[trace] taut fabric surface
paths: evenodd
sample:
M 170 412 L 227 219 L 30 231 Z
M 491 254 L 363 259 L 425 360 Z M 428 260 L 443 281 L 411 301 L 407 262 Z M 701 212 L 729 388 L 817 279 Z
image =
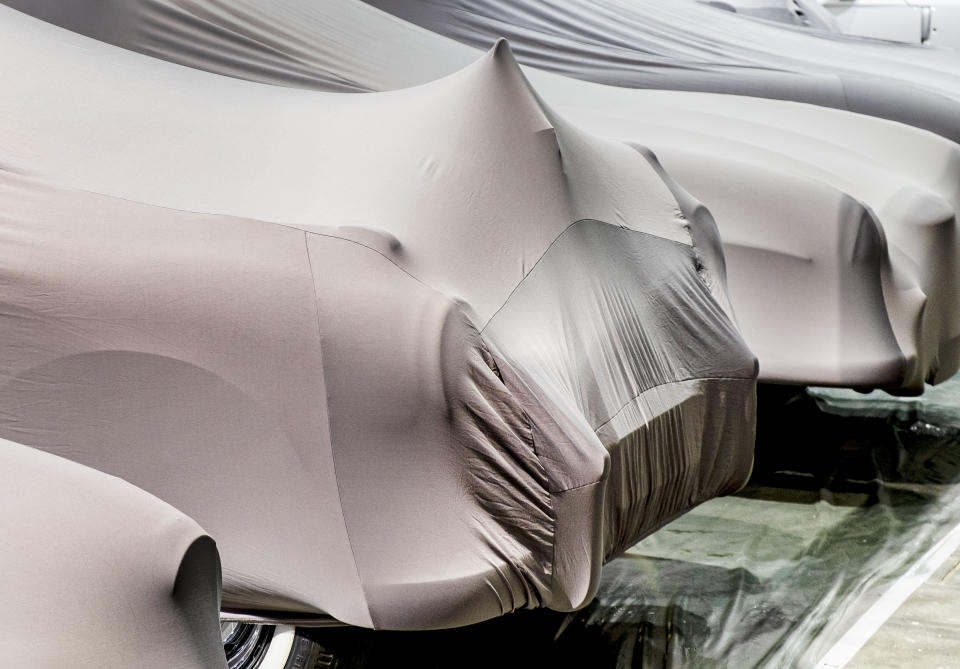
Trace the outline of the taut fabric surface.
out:
M 126 667 L 202 669 L 226 668 L 218 621 L 220 572 L 216 544 L 196 523 L 167 504 L 117 478 L 26 446 L 0 439 L 0 571 L 4 576 L 0 625 L 3 665 L 36 669 Z
M 696 2 L 669 0 L 569 0 L 544 2 L 537 0 L 367 0 L 379 8 L 458 41 L 482 47 L 501 37 L 509 39 L 521 62 L 577 78 L 620 86 L 725 93 L 807 102 L 895 120 L 924 128 L 955 140 L 959 140 L 960 70 L 955 51 L 858 39 L 836 33 L 807 31 L 801 27 L 754 20 Z

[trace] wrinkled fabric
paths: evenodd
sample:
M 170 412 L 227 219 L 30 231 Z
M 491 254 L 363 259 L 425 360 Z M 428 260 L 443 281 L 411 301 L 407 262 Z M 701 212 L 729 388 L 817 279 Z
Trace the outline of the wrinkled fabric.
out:
M 167 504 L 121 480 L 70 461 L 10 441 L 0 440 L 0 570 L 5 578 L 0 615 L 0 638 L 5 666 L 51 669 L 58 667 L 98 668 L 128 666 L 195 669 L 227 668 L 218 625 L 220 567 L 215 543 L 195 522 Z
M 774 100 L 687 92 L 638 90 L 597 84 L 527 69 L 538 95 L 564 116 L 595 133 L 636 144 L 661 173 L 679 203 L 689 194 L 713 211 L 731 264 L 720 269 L 716 251 L 710 253 L 714 276 L 729 275 L 730 300 L 748 343 L 760 360 L 760 379 L 771 382 L 887 388 L 895 392 L 918 393 L 925 381 L 940 382 L 960 367 L 960 303 L 952 297 L 957 275 L 956 209 L 960 203 L 960 151 L 954 143 L 910 127 L 834 110 Z M 115 58 L 97 58 L 96 72 L 82 59 L 75 75 L 65 68 L 81 46 L 64 34 L 54 49 L 51 30 L 38 48 L 35 26 L 13 22 L 4 56 L 22 72 L 39 72 L 36 85 L 20 75 L 8 81 L 7 123 L 35 134 L 30 160 L 42 161 L 46 172 L 95 191 L 177 206 L 304 223 L 321 216 L 314 180 L 317 158 L 304 142 L 292 147 L 285 129 L 296 125 L 299 136 L 316 134 L 313 121 L 300 112 L 309 96 L 285 89 L 272 92 L 275 106 L 285 99 L 282 124 L 270 127 L 249 118 L 232 126 L 249 137 L 243 145 L 234 143 L 222 120 L 210 123 L 202 138 L 192 134 L 173 142 L 149 121 L 158 106 L 185 109 L 180 93 L 149 90 Z M 471 49 L 354 1 L 264 3 L 254 0 L 224 5 L 197 0 L 155 0 L 111 6 L 110 20 L 79 11 L 79 6 L 30 4 L 29 10 L 73 28 L 159 57 L 234 76 L 263 80 L 257 73 L 195 55 L 236 53 L 218 40 L 249 36 L 246 62 L 266 62 L 277 51 L 295 53 L 317 78 L 335 76 L 356 81 L 358 90 L 398 88 L 444 75 L 478 55 Z M 37 92 L 58 71 L 57 86 L 85 100 L 77 82 L 92 77 L 106 96 L 110 90 L 140 91 L 115 100 L 118 129 L 96 123 L 105 105 L 77 102 L 74 123 L 65 124 Z M 176 151 L 188 151 L 197 170 L 230 170 L 228 184 L 248 183 L 248 189 L 226 188 L 181 168 L 148 174 L 130 168 L 140 158 L 124 151 L 127 123 L 137 128 L 141 150 L 161 151 L 171 163 Z M 497 5 L 480 3 L 463 28 L 478 42 L 500 25 L 482 23 Z M 456 12 L 457 3 L 409 4 L 432 21 Z M 233 118 L 235 87 L 223 82 L 212 89 L 222 101 L 220 118 Z M 91 168 L 90 143 L 83 140 L 93 125 L 99 141 L 115 148 Z M 615 221 L 628 209 L 620 202 L 602 216 L 586 211 L 574 216 Z M 305 88 L 340 88 L 282 78 L 283 67 L 270 82 Z M 543 21 L 558 21 L 579 4 L 544 11 Z M 608 171 L 604 174 L 625 194 L 633 186 Z M 338 183 L 344 173 L 321 170 L 324 184 Z M 557 30 L 584 31 L 592 22 L 555 25 Z M 918 101 L 898 90 L 895 98 L 912 110 Z M 603 71 L 615 71 L 619 60 L 606 57 Z M 544 53 L 562 55 L 561 45 L 549 43 Z M 696 204 L 683 210 L 689 221 L 698 217 Z M 710 246 L 708 238 L 695 242 L 703 255 Z M 527 8 L 511 5 L 521 24 Z M 247 101 L 251 117 L 267 113 Z M 179 111 L 178 128 L 190 127 L 186 115 Z M 162 37 L 168 47 L 160 53 L 152 45 Z M 254 162 L 272 167 L 258 173 L 248 166 Z M 211 40 L 203 51 L 196 51 L 196 40 Z M 190 191 L 188 205 L 173 196 Z M 923 68 L 902 65 L 919 78 Z M 363 218 L 354 202 L 348 216 Z M 703 220 L 693 231 L 715 227 Z M 162 25 L 146 17 L 167 16 Z M 723 303 L 726 289 L 713 293 Z M 408 5 L 391 3 L 394 12 Z M 110 27 L 123 20 L 123 31 Z M 399 44 L 405 57 L 394 57 Z
M 960 138 L 956 107 L 960 101 L 960 74 L 956 52 L 859 39 L 831 32 L 807 32 L 802 27 L 756 21 L 698 3 L 669 0 L 578 0 L 546 3 L 535 0 L 367 0 L 383 10 L 461 42 L 482 47 L 501 36 L 510 40 L 521 62 L 577 78 L 619 86 L 728 93 L 808 102 L 895 120 L 936 132 L 956 141 Z
M 501 37 L 509 39 L 523 63 L 576 78 L 619 86 L 728 93 L 807 102 L 895 120 L 927 129 L 957 141 L 960 137 L 960 126 L 957 122 L 960 87 L 956 52 L 858 39 L 839 34 L 753 20 L 698 3 L 672 0 L 579 0 L 543 2 L 539 0 L 375 0 L 370 4 L 452 39 L 486 49 Z M 400 59 L 388 35 L 403 31 L 389 16 L 356 0 L 330 0 L 320 3 L 297 0 L 239 0 L 228 3 L 217 0 L 137 0 L 133 2 L 90 0 L 4 0 L 4 4 L 66 27 L 124 47 L 197 68 L 263 82 L 341 90 L 377 90 L 412 85 L 419 70 L 430 80 L 466 63 L 462 52 L 452 60 L 436 60 L 421 39 L 406 43 Z
M 399 656 L 414 657 L 423 666 L 528 666 L 617 668 L 627 666 L 726 669 L 784 667 L 842 666 L 865 626 L 873 630 L 889 602 L 904 597 L 917 574 L 933 572 L 847 666 L 882 667 L 892 656 L 883 652 L 891 645 L 910 641 L 909 651 L 933 666 L 950 666 L 949 649 L 958 627 L 950 597 L 957 585 L 956 553 L 939 567 L 929 554 L 955 542 L 960 511 L 960 444 L 956 436 L 927 434 L 895 421 L 824 415 L 799 388 L 760 386 L 757 462 L 750 483 L 739 493 L 706 502 L 640 542 L 604 568 L 596 600 L 578 612 L 527 611 L 465 628 L 409 635 L 346 628 L 318 631 L 314 636 L 343 663 L 358 657 L 369 667 L 391 667 Z M 512 648 L 506 663 L 503 648 Z
M 421 87 L 359 97 L 280 88 L 195 71 L 91 41 L 3 9 L 12 51 L 37 55 L 3 76 L 22 91 L 2 110 L 0 364 L 0 434 L 125 478 L 190 515 L 217 541 L 221 553 L 224 609 L 272 619 L 327 614 L 347 623 L 376 628 L 419 629 L 465 625 L 523 607 L 577 608 L 594 597 L 602 562 L 685 509 L 744 484 L 752 461 L 756 363 L 729 314 L 717 229 L 692 198 L 680 203 L 648 156 L 630 145 L 598 138 L 565 121 L 536 96 L 503 43 L 465 70 Z M 72 95 L 72 81 L 100 92 L 69 107 L 34 108 L 33 100 Z M 517 308 L 531 291 L 551 293 L 540 309 Z M 570 276 L 596 277 L 575 291 L 561 289 Z

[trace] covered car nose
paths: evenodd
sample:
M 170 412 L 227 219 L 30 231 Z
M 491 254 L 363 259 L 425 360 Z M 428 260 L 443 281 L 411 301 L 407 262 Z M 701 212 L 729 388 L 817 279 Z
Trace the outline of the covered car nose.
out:
M 0 613 L 0 640 L 5 664 L 12 667 L 69 667 L 87 668 L 135 666 L 162 668 L 227 669 L 218 626 L 220 566 L 215 543 L 196 523 L 166 503 L 117 478 L 29 447 L 0 439 L 0 532 L 5 539 L 0 550 L 0 569 L 6 578 Z

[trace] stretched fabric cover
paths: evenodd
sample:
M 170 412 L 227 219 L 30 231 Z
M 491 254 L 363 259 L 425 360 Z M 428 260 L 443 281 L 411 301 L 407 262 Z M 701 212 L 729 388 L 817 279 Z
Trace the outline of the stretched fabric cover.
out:
M 595 133 L 652 148 L 676 180 L 717 214 L 729 259 L 730 294 L 746 340 L 759 357 L 761 380 L 789 383 L 873 387 L 915 392 L 954 373 L 960 364 L 960 303 L 953 298 L 953 286 L 960 280 L 955 225 L 960 169 L 957 145 L 922 131 L 872 118 L 807 105 L 736 96 L 612 87 L 527 69 L 537 91 L 553 107 Z M 3 100 L 8 133 L 33 135 L 28 158 L 47 174 L 91 190 L 176 207 L 302 222 L 316 220 L 313 143 L 288 140 L 317 134 L 314 118 L 285 110 L 303 105 L 295 91 L 274 91 L 272 98 L 289 100 L 282 112 L 272 100 L 269 111 L 244 101 L 245 117 L 225 83 L 216 86 L 223 104 L 201 133 L 167 133 L 153 122 L 157 107 L 193 110 L 196 103 L 181 101 L 182 90 L 154 90 L 117 56 L 95 55 L 79 41 L 55 30 L 44 31 L 10 11 L 9 31 L 0 45 L 9 68 Z M 297 87 L 387 89 L 425 82 L 477 57 L 476 51 L 356 2 L 284 0 L 266 5 L 256 0 L 214 5 L 203 0 L 155 0 L 149 3 L 124 3 L 100 14 L 80 11 L 84 3 L 47 5 L 54 18 L 116 43 L 200 68 Z M 69 123 L 47 104 L 43 91 L 52 86 L 74 101 Z M 85 81 L 98 81 L 98 91 L 126 91 L 108 106 L 86 94 Z M 168 171 L 138 169 L 146 150 L 163 152 Z M 240 115 L 241 144 L 222 121 Z M 103 156 L 86 138 L 92 133 L 113 148 Z M 422 5 L 441 16 L 453 3 Z M 139 137 L 136 154 L 125 150 L 132 133 Z M 230 176 L 214 185 L 207 175 L 214 172 Z M 179 111 L 178 128 L 190 127 L 185 112 Z M 199 38 L 209 41 L 201 52 L 192 47 Z M 175 160 L 181 151 L 190 151 L 190 160 Z M 190 200 L 171 195 L 189 189 Z M 117 122 L 102 124 L 105 112 Z M 79 8 L 65 20 L 67 6 Z
M 698 95 L 649 91 L 641 100 L 603 94 L 617 89 L 598 89 L 592 104 L 564 105 L 565 112 L 578 123 L 653 148 L 669 173 L 711 208 L 724 238 L 731 298 L 746 339 L 759 358 L 761 378 L 772 382 L 888 388 L 921 393 L 925 381 L 937 383 L 953 375 L 960 364 L 960 305 L 955 297 L 955 286 L 960 283 L 956 213 L 960 207 L 960 146 L 939 137 L 888 121 L 792 103 L 716 95 L 709 110 L 697 106 Z M 754 121 L 766 113 L 765 124 Z
M 56 456 L 0 439 L 0 571 L 4 576 L 0 629 L 4 666 L 42 669 L 124 667 L 203 669 L 226 668 L 218 621 L 220 571 L 216 545 L 196 523 L 167 504 L 121 480 Z
M 591 136 L 557 116 L 534 95 L 503 43 L 464 71 L 417 89 L 350 97 L 259 85 L 175 66 L 89 40 L 4 10 L 4 31 L 33 63 L 3 75 L 23 93 L 1 112 L 5 167 L 0 173 L 0 264 L 3 288 L 0 316 L 0 434 L 123 477 L 189 513 L 217 540 L 223 564 L 223 607 L 278 618 L 323 612 L 358 626 L 415 629 L 467 624 L 524 606 L 571 609 L 593 598 L 601 563 L 692 505 L 743 485 L 752 461 L 756 364 L 728 313 L 723 260 L 714 224 L 694 200 L 661 178 L 658 166 L 632 146 Z M 29 100 L 71 98 L 81 89 L 99 93 L 37 110 Z
M 901 121 L 960 141 L 960 69 L 955 51 L 871 41 L 755 20 L 685 0 L 369 0 L 375 6 L 441 35 L 485 49 L 502 37 L 509 39 L 522 63 L 582 79 L 619 86 L 728 93 L 806 102 Z M 383 90 L 431 80 L 473 60 L 454 49 L 443 59 L 431 54 L 430 35 L 399 24 L 361 0 L 236 0 L 229 3 L 215 0 L 1 0 L 5 4 L 57 24 L 124 47 L 197 68 L 264 82 L 338 90 Z
M 568 0 L 544 3 L 540 0 L 365 0 L 383 10 L 461 42 L 484 48 L 500 36 L 509 39 L 521 62 L 581 79 L 620 86 L 728 93 L 813 103 L 908 123 L 960 142 L 960 57 L 953 51 L 862 40 L 828 32 L 808 32 L 803 27 L 752 20 L 689 0 Z

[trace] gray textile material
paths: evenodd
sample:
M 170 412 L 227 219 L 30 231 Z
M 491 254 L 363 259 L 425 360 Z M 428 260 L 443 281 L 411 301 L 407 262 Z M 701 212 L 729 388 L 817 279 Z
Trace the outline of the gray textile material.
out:
M 819 120 L 830 132 L 797 132 L 788 113 L 760 128 L 739 119 L 739 103 L 707 113 L 691 110 L 665 124 L 666 112 L 649 99 L 644 105 L 620 106 L 615 114 L 625 120 L 617 124 L 606 111 L 602 115 L 610 132 L 645 143 L 656 151 L 672 174 L 712 208 L 724 236 L 731 299 L 749 344 L 760 359 L 762 377 L 770 381 L 873 387 L 879 385 L 919 392 L 925 379 L 941 382 L 957 370 L 960 323 L 953 287 L 957 284 L 956 212 L 959 206 L 956 166 L 960 165 L 960 149 L 947 141 L 894 124 L 830 110 L 821 111 Z M 590 126 L 591 109 L 570 116 Z M 688 127 L 711 127 L 709 132 L 690 133 L 681 129 L 685 121 Z M 904 157 L 905 146 L 914 148 L 916 161 Z
M 960 303 L 953 298 L 953 286 L 960 282 L 955 221 L 960 199 L 960 152 L 955 144 L 920 130 L 856 114 L 784 101 L 691 92 L 644 90 L 602 85 L 527 68 L 525 72 L 546 103 L 587 130 L 653 149 L 674 179 L 662 173 L 680 201 L 682 185 L 714 212 L 729 259 L 730 296 L 748 345 L 759 356 L 761 380 L 802 384 L 878 387 L 912 393 L 950 376 L 960 364 Z M 177 107 L 180 93 L 146 89 L 116 58 L 96 57 L 54 29 L 40 34 L 9 11 L 11 27 L 0 46 L 12 72 L 35 72 L 37 87 L 25 76 L 8 76 L 5 106 L 10 131 L 33 133 L 32 159 L 43 172 L 86 189 L 159 204 L 305 224 L 326 215 L 313 199 L 311 143 L 301 142 L 294 157 L 287 136 L 315 136 L 312 121 L 287 112 L 275 127 L 249 118 L 240 125 L 248 138 L 242 146 L 210 120 L 211 135 L 174 143 L 151 122 L 156 105 Z M 70 27 L 158 57 L 230 75 L 296 87 L 342 89 L 329 81 L 352 81 L 357 90 L 387 90 L 422 84 L 470 63 L 480 52 L 384 13 L 359 1 L 243 0 L 225 5 L 202 0 L 142 0 L 110 6 L 109 18 L 79 11 L 83 3 L 31 4 L 31 10 Z M 144 175 L 135 156 L 126 152 L 128 127 L 173 164 L 173 151 L 189 151 L 192 169 Z M 837 79 L 788 74 L 808 99 L 826 104 L 844 93 Z M 68 124 L 45 103 L 41 90 L 56 75 L 60 91 L 74 91 L 74 116 Z M 132 93 L 110 104 L 117 128 L 102 125 L 102 101 L 89 100 L 84 80 L 96 80 L 105 97 L 121 86 Z M 209 182 L 209 172 L 249 187 L 232 190 Z M 887 91 L 909 111 L 918 103 L 899 89 Z M 103 156 L 85 138 L 91 132 L 112 148 Z M 171 182 L 191 191 L 190 201 L 172 199 Z M 894 62 L 888 69 L 920 75 L 916 67 Z M 665 48 L 679 38 L 672 29 L 660 40 Z M 857 41 L 867 55 L 885 46 Z M 799 32 L 807 45 L 832 45 Z M 231 119 L 235 105 L 224 104 L 219 116 Z M 596 63 L 616 73 L 617 59 Z M 957 123 L 948 104 L 942 122 Z M 298 98 L 294 92 L 276 93 L 277 98 Z M 755 22 L 740 20 L 730 25 L 751 27 Z M 751 78 L 738 68 L 737 82 Z M 63 63 L 78 62 L 72 75 Z M 421 6 L 440 13 L 439 3 Z M 878 80 L 867 93 L 887 86 Z M 251 163 L 272 168 L 254 172 Z M 355 204 L 344 213 L 357 218 Z M 688 207 L 691 221 L 700 210 Z M 889 54 L 906 53 L 893 45 Z M 544 20 L 562 16 L 548 11 Z
M 418 88 L 371 95 L 337 95 L 257 84 L 184 68 L 87 39 L 3 9 L 4 53 L 22 60 L 3 79 L 19 91 L 0 112 L 5 168 L 0 174 L 0 261 L 4 283 L 0 336 L 0 434 L 122 477 L 188 513 L 216 539 L 223 564 L 223 607 L 273 616 L 322 613 L 365 627 L 416 629 L 463 625 L 522 607 L 575 608 L 593 598 L 602 561 L 692 505 L 742 486 L 752 465 L 756 363 L 728 313 L 717 230 L 692 200 L 680 204 L 649 159 L 630 146 L 590 135 L 558 116 L 536 97 L 503 43 L 462 72 Z M 76 105 L 33 105 L 59 96 L 74 98 Z M 572 276 L 591 279 L 563 289 Z
M 507 37 L 522 63 L 582 79 L 620 86 L 727 93 L 808 102 L 901 121 L 960 141 L 960 74 L 956 52 L 880 42 L 751 19 L 696 3 L 674 0 L 423 0 L 373 0 L 374 6 L 461 42 L 487 49 L 498 38 Z M 356 58 L 350 52 L 390 23 L 383 17 L 355 6 L 361 0 L 334 0 L 318 3 L 295 0 L 240 0 L 228 3 L 206 0 L 2 0 L 4 4 L 98 39 L 193 67 L 269 83 L 310 86 L 330 90 L 379 90 L 409 85 L 410 66 L 423 54 L 423 46 L 414 46 L 399 59 L 391 48 L 388 63 L 378 67 L 376 50 L 360 49 Z M 424 82 L 458 67 L 455 60 L 430 63 Z M 365 28 L 352 36 L 350 25 L 358 19 Z M 398 74 L 401 81 L 384 86 L 382 78 Z
M 218 622 L 220 573 L 216 546 L 197 524 L 167 504 L 117 478 L 26 446 L 0 439 L 0 571 L 4 576 L 0 626 L 3 663 L 7 667 L 100 669 L 104 667 L 128 667 L 206 669 L 226 667 Z
M 802 28 L 753 20 L 697 3 L 672 0 L 567 0 L 545 3 L 540 0 L 367 0 L 383 10 L 461 42 L 482 47 L 501 36 L 509 39 L 521 62 L 574 77 L 619 86 L 728 93 L 808 102 L 895 120 L 932 131 L 956 141 L 960 140 L 960 59 L 956 53 L 852 38 L 827 32 L 805 32 Z

